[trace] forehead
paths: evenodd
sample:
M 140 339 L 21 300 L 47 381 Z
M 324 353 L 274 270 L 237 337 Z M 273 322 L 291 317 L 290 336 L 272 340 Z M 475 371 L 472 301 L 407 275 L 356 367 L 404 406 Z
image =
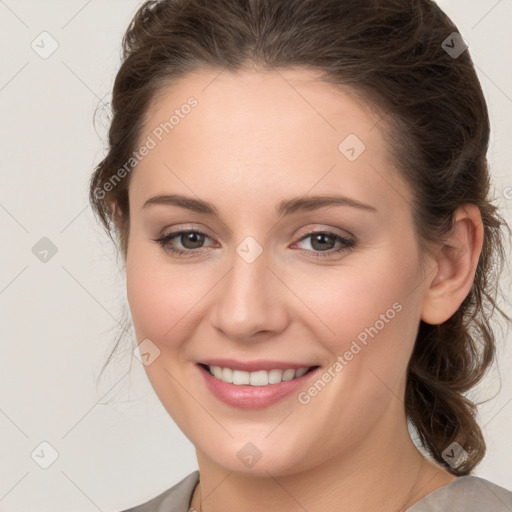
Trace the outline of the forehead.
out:
M 251 128 L 266 128 L 265 132 L 277 131 L 281 128 L 287 128 L 288 133 L 299 132 L 305 128 L 304 123 L 308 124 L 307 133 L 329 133 L 337 137 L 343 134 L 343 130 L 352 130 L 371 143 L 380 142 L 378 130 L 372 130 L 382 118 L 371 110 L 352 89 L 331 84 L 320 80 L 320 72 L 302 68 L 257 71 L 253 69 L 235 72 L 204 69 L 193 72 L 160 89 L 149 107 L 145 117 L 145 131 L 149 131 L 185 105 L 193 97 L 198 104 L 193 113 L 200 111 L 200 123 L 205 126 L 215 124 L 217 134 L 236 133 L 239 139 L 247 133 L 264 135 L 261 131 L 257 132 Z
M 257 195 L 275 189 L 292 194 L 305 194 L 313 188 L 315 193 L 337 190 L 346 193 L 373 193 L 383 201 L 404 185 L 394 171 L 389 152 L 382 134 L 381 118 L 350 91 L 319 80 L 319 73 L 305 69 L 280 69 L 267 71 L 248 70 L 236 73 L 219 70 L 203 70 L 194 72 L 161 89 L 148 110 L 139 140 L 141 145 L 150 137 L 155 146 L 138 165 L 133 177 L 138 183 L 138 189 L 150 193 L 163 192 L 162 187 L 184 186 L 177 183 L 182 176 L 188 188 L 197 191 L 240 189 Z M 393 190 L 383 190 L 383 179 Z

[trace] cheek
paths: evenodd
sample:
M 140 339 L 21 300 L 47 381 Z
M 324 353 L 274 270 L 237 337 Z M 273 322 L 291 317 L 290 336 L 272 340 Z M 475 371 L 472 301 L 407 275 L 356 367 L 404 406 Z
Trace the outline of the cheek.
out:
M 210 273 L 206 270 L 185 270 L 184 266 L 168 264 L 157 251 L 137 248 L 135 243 L 128 253 L 126 267 L 127 297 L 138 341 L 148 338 L 161 347 L 165 342 L 166 348 L 172 348 L 186 335 L 185 330 L 195 323 L 193 318 L 199 311 L 201 302 L 215 283 Z
M 143 337 L 155 340 L 161 338 L 163 333 L 172 327 L 176 311 L 172 303 L 175 292 L 179 290 L 179 286 L 173 286 L 163 278 L 160 266 L 151 256 L 151 251 L 145 250 L 143 243 L 131 234 L 132 238 L 127 257 L 126 268 L 127 297 L 134 325 L 139 343 Z
M 415 339 L 421 312 L 420 290 L 413 291 L 418 281 L 418 267 L 412 251 L 406 262 L 397 265 L 397 253 L 381 251 L 378 258 L 370 257 L 366 263 L 362 258 L 353 264 L 338 268 L 330 274 L 320 270 L 298 280 L 290 272 L 287 283 L 293 282 L 291 288 L 297 290 L 307 308 L 302 307 L 305 317 L 310 317 L 309 326 L 333 356 L 344 356 L 351 366 L 382 367 L 383 371 L 393 372 L 393 366 L 399 372 L 406 365 Z

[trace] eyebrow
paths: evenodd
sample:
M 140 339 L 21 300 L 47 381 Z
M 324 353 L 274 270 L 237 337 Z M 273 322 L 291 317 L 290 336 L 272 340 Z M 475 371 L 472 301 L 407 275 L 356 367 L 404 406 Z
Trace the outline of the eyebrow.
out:
M 347 206 L 369 211 L 377 212 L 377 208 L 348 197 L 336 195 L 316 195 L 318 196 L 298 197 L 281 201 L 274 211 L 280 216 L 285 216 L 300 211 L 310 211 L 330 206 Z M 177 206 L 186 209 L 199 213 L 220 216 L 218 209 L 212 204 L 206 201 L 177 194 L 162 194 L 150 198 L 144 203 L 143 208 L 155 205 Z

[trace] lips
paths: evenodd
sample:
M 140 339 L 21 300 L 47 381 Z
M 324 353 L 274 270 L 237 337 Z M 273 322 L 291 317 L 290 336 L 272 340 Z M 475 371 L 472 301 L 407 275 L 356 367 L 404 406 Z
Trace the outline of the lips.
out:
M 318 374 L 319 366 L 300 363 L 277 361 L 254 361 L 248 362 L 223 359 L 214 359 L 203 361 L 197 365 L 210 392 L 217 398 L 230 406 L 245 409 L 257 409 L 267 407 L 299 391 L 313 375 Z

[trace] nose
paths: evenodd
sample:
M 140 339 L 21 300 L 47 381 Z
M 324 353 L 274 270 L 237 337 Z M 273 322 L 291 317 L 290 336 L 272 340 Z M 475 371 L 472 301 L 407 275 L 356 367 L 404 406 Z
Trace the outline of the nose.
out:
M 270 268 L 270 263 L 264 252 L 255 260 L 249 263 L 235 253 L 232 260 L 232 266 L 216 288 L 217 292 L 213 308 L 212 321 L 214 328 L 225 337 L 239 342 L 252 341 L 256 339 L 267 339 L 280 333 L 285 329 L 289 322 L 289 314 L 286 307 L 286 287 L 279 278 L 276 271 Z

